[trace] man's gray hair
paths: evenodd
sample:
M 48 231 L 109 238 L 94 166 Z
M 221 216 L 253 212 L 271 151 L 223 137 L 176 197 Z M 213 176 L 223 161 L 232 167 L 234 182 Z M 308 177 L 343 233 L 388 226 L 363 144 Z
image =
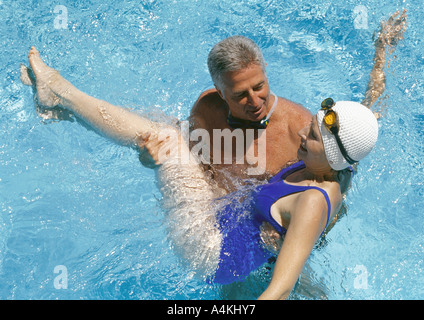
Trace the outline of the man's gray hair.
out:
M 214 46 L 211 50 L 208 57 L 208 66 L 211 77 L 215 85 L 221 90 L 223 89 L 223 82 L 222 77 L 224 73 L 241 70 L 247 67 L 251 64 L 256 64 L 260 66 L 265 73 L 265 62 L 261 50 L 254 41 L 242 36 L 232 36 L 221 41 Z

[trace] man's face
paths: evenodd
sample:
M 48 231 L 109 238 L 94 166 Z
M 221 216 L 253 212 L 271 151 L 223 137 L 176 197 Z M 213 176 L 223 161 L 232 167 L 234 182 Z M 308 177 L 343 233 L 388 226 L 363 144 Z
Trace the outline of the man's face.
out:
M 223 89 L 218 91 L 220 95 L 227 103 L 231 113 L 234 117 L 246 120 L 255 121 L 259 121 L 267 115 L 270 92 L 267 78 L 260 65 L 254 64 L 250 64 L 247 68 L 232 72 L 228 72 L 223 75 Z

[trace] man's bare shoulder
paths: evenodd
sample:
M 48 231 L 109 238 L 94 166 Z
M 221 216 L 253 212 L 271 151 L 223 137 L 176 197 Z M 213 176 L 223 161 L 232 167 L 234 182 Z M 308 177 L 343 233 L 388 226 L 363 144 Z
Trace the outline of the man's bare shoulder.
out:
M 299 128 L 302 128 L 310 123 L 312 119 L 312 115 L 310 111 L 302 105 L 298 103 L 288 100 L 284 98 L 280 98 L 283 102 L 283 108 L 282 108 L 286 114 L 287 118 L 291 119 L 290 124 L 295 126 Z
M 306 108 L 300 104 L 280 97 L 281 103 L 282 108 L 279 108 L 280 112 L 278 117 L 281 121 L 287 125 L 288 131 L 289 133 L 296 142 L 297 144 L 298 138 L 297 132 L 308 125 L 309 125 L 312 120 L 312 115 L 310 111 Z
M 210 112 L 216 112 L 219 110 L 228 111 L 225 103 L 215 88 L 209 89 L 201 93 L 199 97 L 192 108 L 191 114 L 204 114 Z
M 291 101 L 287 99 L 279 97 L 283 101 L 283 105 L 287 108 L 283 108 L 289 112 L 308 118 L 308 119 L 313 117 L 310 111 L 302 105 L 298 103 Z
M 210 89 L 203 92 L 199 97 L 192 108 L 189 119 L 193 129 L 197 128 L 214 129 L 221 128 L 226 125 L 226 118 L 228 114 L 228 107 L 224 100 L 220 96 L 216 89 Z

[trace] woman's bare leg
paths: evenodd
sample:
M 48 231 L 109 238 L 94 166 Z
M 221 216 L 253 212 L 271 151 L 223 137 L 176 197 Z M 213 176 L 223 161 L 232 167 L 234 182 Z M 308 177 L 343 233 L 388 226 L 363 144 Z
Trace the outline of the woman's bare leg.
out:
M 23 83 L 34 87 L 38 103 L 44 107 L 51 108 L 59 105 L 74 113 L 93 127 L 114 140 L 124 145 L 140 145 L 140 140 L 146 135 L 167 137 L 174 151 L 160 161 L 161 165 L 158 169 L 159 182 L 165 205 L 167 209 L 167 223 L 169 227 L 169 236 L 180 256 L 194 268 L 204 274 L 209 274 L 213 272 L 218 264 L 221 241 L 221 235 L 217 227 L 216 213 L 210 204 L 217 195 L 206 178 L 203 171 L 195 157 L 191 155 L 190 150 L 178 131 L 174 128 L 151 121 L 129 111 L 83 93 L 66 80 L 55 70 L 47 66 L 41 59 L 37 50 L 33 47 L 28 55 L 32 71 L 25 67 L 21 67 L 21 79 Z
M 203 171 L 198 164 L 191 161 L 188 162 L 177 157 L 170 157 L 159 166 L 158 172 L 164 203 L 163 204 L 167 212 L 167 225 L 169 238 L 182 261 L 190 265 L 191 269 L 197 272 L 201 275 L 212 275 L 218 265 L 219 260 L 222 236 L 218 228 L 216 217 L 216 211 L 212 203 L 216 197 L 215 191 L 207 181 Z M 186 152 L 182 151 L 181 154 L 188 152 L 188 148 L 185 144 Z
M 148 132 L 157 133 L 166 126 L 151 121 L 123 108 L 111 104 L 107 102 L 90 96 L 79 90 L 59 74 L 59 72 L 47 66 L 42 60 L 36 48 L 32 47 L 29 53 L 29 60 L 32 71 L 21 65 L 21 78 L 23 83 L 29 85 L 33 85 L 38 103 L 41 107 L 50 108 L 60 106 L 70 111 L 75 114 L 91 126 L 115 141 L 123 145 L 133 146 L 137 146 L 137 137 Z

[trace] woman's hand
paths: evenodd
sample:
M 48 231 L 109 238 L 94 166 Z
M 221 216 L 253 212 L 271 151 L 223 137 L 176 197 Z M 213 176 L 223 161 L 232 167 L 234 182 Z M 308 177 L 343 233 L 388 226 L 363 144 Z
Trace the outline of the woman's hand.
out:
M 388 45 L 392 47 L 397 45 L 399 40 L 403 39 L 403 34 L 407 27 L 407 20 L 406 9 L 404 9 L 400 15 L 400 9 L 396 12 L 386 21 L 381 22 L 381 30 L 376 41 L 376 45 L 381 45 L 383 46 Z
M 387 21 L 381 23 L 381 29 L 375 41 L 375 48 L 374 65 L 370 74 L 370 78 L 364 100 L 361 102 L 370 109 L 377 100 L 378 100 L 385 90 L 386 84 L 385 85 L 386 80 L 384 70 L 386 62 L 386 46 L 390 47 L 390 53 L 393 52 L 399 40 L 403 39 L 403 34 L 407 26 L 407 19 L 406 10 L 403 10 L 400 15 L 400 10 L 392 15 Z M 381 112 L 373 112 L 378 120 L 381 116 Z
M 179 159 L 182 148 L 181 145 L 182 141 L 182 137 L 176 129 L 168 127 L 164 127 L 158 134 L 154 134 L 147 132 L 141 135 L 137 139 L 137 143 L 140 150 L 140 154 L 139 158 L 143 165 L 147 167 L 152 168 L 163 164 L 167 160 L 171 158 Z M 189 153 L 188 148 L 186 153 Z
M 270 223 L 266 222 L 264 222 L 260 227 L 260 231 L 261 231 L 260 235 L 263 242 L 266 248 L 271 252 L 277 255 L 278 255 L 279 252 L 281 248 L 283 241 L 283 239 L 281 235 L 274 229 Z
M 140 149 L 140 154 L 139 158 L 143 165 L 149 168 L 153 168 L 161 164 L 159 156 L 160 149 L 164 146 L 165 140 L 159 140 L 157 136 L 153 135 L 149 132 L 140 136 L 137 141 L 138 145 Z

